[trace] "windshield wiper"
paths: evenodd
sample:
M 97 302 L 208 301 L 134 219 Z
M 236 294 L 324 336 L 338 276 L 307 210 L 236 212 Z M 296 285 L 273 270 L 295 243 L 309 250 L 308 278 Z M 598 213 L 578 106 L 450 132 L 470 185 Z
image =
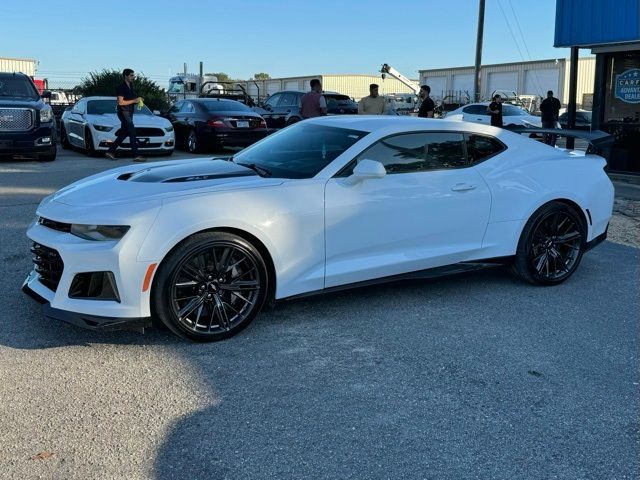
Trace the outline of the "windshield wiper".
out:
M 270 177 L 272 176 L 272 172 L 265 168 L 259 166 L 254 163 L 243 163 L 233 162 L 239 165 L 240 165 L 253 170 L 260 176 L 263 177 Z

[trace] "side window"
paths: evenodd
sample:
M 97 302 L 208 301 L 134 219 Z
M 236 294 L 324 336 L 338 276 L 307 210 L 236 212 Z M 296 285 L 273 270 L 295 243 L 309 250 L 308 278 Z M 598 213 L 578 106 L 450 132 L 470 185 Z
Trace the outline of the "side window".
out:
M 464 150 L 464 137 L 461 133 L 439 132 L 404 134 L 382 139 L 359 155 L 355 160 L 369 159 L 381 162 L 389 174 L 421 172 L 426 171 L 462 167 L 467 166 Z
M 178 113 L 184 104 L 186 102 L 178 102 L 170 108 L 168 112 L 171 113 Z
M 282 96 L 281 94 L 275 94 L 277 95 L 273 95 L 264 103 L 272 108 L 275 108 Z
M 289 94 L 284 94 L 280 97 L 282 98 L 278 105 L 279 107 L 283 107 L 294 106 L 296 102 L 295 94 L 291 93 L 287 93 Z
M 466 114 L 473 114 L 474 112 L 474 106 L 466 106 L 468 107 L 464 107 L 462 111 Z
M 495 138 L 483 135 L 471 134 L 467 134 L 466 138 L 467 154 L 471 164 L 475 164 L 505 150 L 505 146 Z
M 181 113 L 193 113 L 195 112 L 195 108 L 192 103 L 188 102 L 184 102 L 184 103 L 181 109 Z
M 72 112 L 73 113 L 80 114 L 84 114 L 85 112 L 85 108 L 86 102 L 84 101 L 80 101 L 73 107 Z

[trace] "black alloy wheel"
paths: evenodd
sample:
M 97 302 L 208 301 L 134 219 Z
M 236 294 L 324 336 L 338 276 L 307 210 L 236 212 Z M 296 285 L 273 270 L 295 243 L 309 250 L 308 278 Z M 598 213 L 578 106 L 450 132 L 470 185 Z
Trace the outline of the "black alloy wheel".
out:
M 195 235 L 183 243 L 164 261 L 156 278 L 153 294 L 153 304 L 156 312 L 164 324 L 174 333 L 195 341 L 216 341 L 235 335 L 248 325 L 260 310 L 266 298 L 268 287 L 267 269 L 259 252 L 249 243 L 236 235 L 220 232 L 210 232 Z
M 85 142 L 85 149 L 88 156 L 95 156 L 96 153 L 94 144 L 91 132 L 89 128 L 86 128 L 85 133 L 84 144 Z
M 190 153 L 198 153 L 200 150 L 200 145 L 197 136 L 196 131 L 192 129 L 189 133 L 187 140 L 187 148 Z
M 526 225 L 519 243 L 517 253 L 512 268 L 517 275 L 531 283 L 541 285 L 553 285 L 561 283 L 571 276 L 578 266 L 582 257 L 586 243 L 586 229 L 584 223 L 575 210 L 567 205 L 557 202 L 552 202 L 540 208 L 532 217 Z
M 64 122 L 61 121 L 60 124 L 61 128 L 60 129 L 61 145 L 62 149 L 66 150 L 71 148 L 71 144 L 70 144 L 66 130 L 64 126 Z

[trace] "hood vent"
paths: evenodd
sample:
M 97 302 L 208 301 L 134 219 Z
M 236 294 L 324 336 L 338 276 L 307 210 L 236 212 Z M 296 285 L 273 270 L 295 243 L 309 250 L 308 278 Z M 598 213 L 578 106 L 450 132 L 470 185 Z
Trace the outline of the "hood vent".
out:
M 117 179 L 123 181 L 149 183 L 180 183 L 229 178 L 255 176 L 257 175 L 254 171 L 247 168 L 226 160 L 215 159 L 209 160 L 163 165 L 153 165 L 139 171 L 123 173 L 116 177 Z

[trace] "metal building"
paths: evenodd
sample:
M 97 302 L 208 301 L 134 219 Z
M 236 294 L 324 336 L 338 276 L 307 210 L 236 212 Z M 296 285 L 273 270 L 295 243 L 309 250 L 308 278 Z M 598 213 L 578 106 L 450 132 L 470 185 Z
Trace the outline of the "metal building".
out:
M 381 95 L 396 93 L 413 93 L 413 91 L 398 80 L 388 77 L 384 80 L 378 75 L 346 74 L 322 74 L 318 75 L 294 77 L 278 78 L 266 80 L 247 81 L 245 87 L 252 97 L 263 99 L 267 96 L 283 90 L 310 91 L 310 81 L 315 78 L 320 80 L 325 91 L 337 92 L 353 98 L 357 101 L 369 94 L 369 85 L 374 83 L 379 85 L 379 91 Z M 416 87 L 419 83 L 415 81 Z
M 34 78 L 36 71 L 36 67 L 37 61 L 32 59 L 22 59 L 6 58 L 0 57 L 0 72 L 21 72 Z
M 556 97 L 565 105 L 568 100 L 569 61 L 565 59 L 551 59 L 526 62 L 520 62 L 486 65 L 481 66 L 481 97 L 488 100 L 495 90 L 502 90 L 513 91 L 520 95 L 538 95 L 544 97 L 548 90 L 553 90 Z M 420 70 L 420 84 L 428 84 L 431 88 L 431 97 L 437 100 L 441 100 L 448 95 L 457 95 L 466 93 L 472 98 L 474 78 L 474 66 L 440 69 Z M 578 92 L 578 102 L 586 108 L 591 106 L 593 92 L 593 82 L 595 71 L 595 58 L 587 57 L 579 59 Z

